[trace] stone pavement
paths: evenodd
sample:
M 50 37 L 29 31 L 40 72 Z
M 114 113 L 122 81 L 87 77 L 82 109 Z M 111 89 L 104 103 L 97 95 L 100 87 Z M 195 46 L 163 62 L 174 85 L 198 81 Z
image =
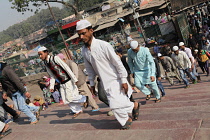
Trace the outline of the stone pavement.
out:
M 42 111 L 41 114 L 39 123 L 35 125 L 30 125 L 25 115 L 23 113 L 18 123 L 11 123 L 10 125 L 13 130 L 11 134 L 5 137 L 5 140 L 82 140 L 123 140 L 121 139 L 130 140 L 210 140 L 210 95 L 209 91 L 210 83 L 210 78 L 202 74 L 202 82 L 191 86 L 189 89 L 184 89 L 184 85 L 176 84 L 172 86 L 165 80 L 162 81 L 167 94 L 161 103 L 155 103 L 153 97 L 150 101 L 145 101 L 145 96 L 141 93 L 133 93 L 135 99 L 141 103 L 139 119 L 133 123 L 130 130 L 119 130 L 120 126 L 114 116 L 107 116 L 106 113 L 110 110 L 104 104 L 99 101 L 97 101 L 101 109 L 99 112 L 92 113 L 90 107 L 84 110 L 84 113 L 79 116 L 75 119 L 73 119 L 68 106 L 55 104 L 51 105 L 46 111 Z M 42 93 L 37 85 L 27 87 L 33 95 L 40 94 Z

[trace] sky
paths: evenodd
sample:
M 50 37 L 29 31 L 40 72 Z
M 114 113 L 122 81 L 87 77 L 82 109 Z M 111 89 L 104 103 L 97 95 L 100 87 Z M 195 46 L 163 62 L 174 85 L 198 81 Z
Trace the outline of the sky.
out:
M 33 15 L 34 15 L 34 12 L 28 12 L 30 11 L 25 12 L 22 16 L 22 13 L 17 12 L 17 10 L 15 9 L 11 9 L 12 5 L 10 1 L 9 3 L 9 0 L 0 0 L 0 32 L 7 29 L 9 27 L 24 20 Z M 56 3 L 50 3 L 50 6 L 59 7 L 61 8 L 62 6 L 62 4 Z M 47 9 L 48 7 L 43 5 L 41 8 L 42 9 Z

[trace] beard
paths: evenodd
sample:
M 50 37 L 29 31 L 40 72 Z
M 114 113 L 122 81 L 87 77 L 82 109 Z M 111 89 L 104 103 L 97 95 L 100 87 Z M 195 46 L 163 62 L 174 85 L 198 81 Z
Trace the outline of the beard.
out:
M 84 43 L 85 47 L 88 47 L 90 45 L 88 43 Z
M 87 47 L 91 46 L 90 40 L 92 40 L 93 36 L 92 36 L 87 40 L 89 41 L 85 42 L 83 40 L 85 47 Z M 90 44 L 89 45 L 89 43 L 90 43 Z

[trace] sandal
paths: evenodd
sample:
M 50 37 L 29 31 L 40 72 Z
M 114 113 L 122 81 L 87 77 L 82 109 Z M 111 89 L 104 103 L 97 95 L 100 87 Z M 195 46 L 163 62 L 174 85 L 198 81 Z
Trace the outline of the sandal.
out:
M 73 119 L 74 119 L 79 116 L 82 112 L 82 111 L 78 113 L 75 113 L 72 118 Z
M 83 106 L 85 109 L 88 108 L 89 104 L 88 102 L 89 102 L 88 96 L 86 96 L 86 102 L 83 103 Z
M 161 99 L 156 99 L 155 102 L 157 103 L 161 102 Z
M 147 95 L 146 100 L 149 100 L 151 97 L 151 95 Z
M 122 126 L 121 130 L 126 130 L 130 129 L 132 122 L 133 121 L 127 121 L 125 125 L 123 126 Z
M 133 109 L 132 114 L 133 120 L 137 120 L 139 115 L 139 111 L 140 105 L 138 102 L 138 106 L 137 109 Z
M 0 135 L 0 139 L 4 138 L 6 136 L 12 132 L 12 129 L 10 129 L 6 130 L 6 131 L 1 133 Z

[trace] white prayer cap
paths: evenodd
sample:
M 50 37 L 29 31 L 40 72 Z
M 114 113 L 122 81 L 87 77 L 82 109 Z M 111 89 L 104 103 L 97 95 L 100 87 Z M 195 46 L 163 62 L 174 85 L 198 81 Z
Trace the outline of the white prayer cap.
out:
M 131 37 L 127 37 L 127 41 L 129 42 L 133 40 Z
M 179 50 L 179 47 L 177 46 L 173 46 L 173 51 L 175 51 Z
M 163 55 L 160 53 L 158 53 L 158 57 L 161 57 Z
M 133 40 L 130 42 L 130 45 L 131 49 L 136 49 L 139 45 L 137 41 Z
M 38 52 L 47 50 L 47 48 L 43 46 L 39 48 L 38 51 Z
M 198 52 L 198 50 L 196 49 L 193 51 Z
M 184 42 L 180 42 L 179 45 L 179 46 L 183 46 L 184 44 Z
M 92 26 L 90 22 L 87 20 L 81 20 L 77 22 L 76 25 L 76 29 L 77 31 L 80 30 L 84 29 L 90 26 Z

